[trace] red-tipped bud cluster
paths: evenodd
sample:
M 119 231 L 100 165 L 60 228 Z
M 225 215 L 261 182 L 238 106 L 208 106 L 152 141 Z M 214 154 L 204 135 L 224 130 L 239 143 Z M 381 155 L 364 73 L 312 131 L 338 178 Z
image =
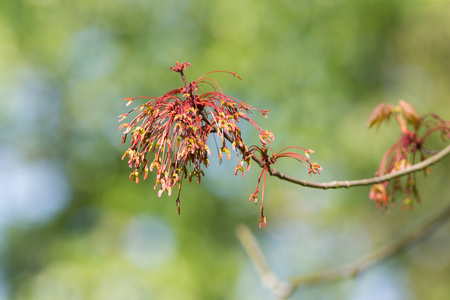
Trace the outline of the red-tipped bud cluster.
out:
M 367 123 L 370 127 L 374 125 L 379 126 L 383 121 L 387 121 L 391 116 L 395 118 L 401 130 L 401 134 L 398 140 L 388 150 L 383 157 L 376 175 L 380 176 L 404 169 L 414 164 L 418 161 L 423 161 L 433 152 L 425 148 L 425 141 L 433 132 L 439 132 L 444 141 L 450 138 L 450 122 L 444 120 L 436 114 L 429 114 L 421 117 L 417 112 L 413 105 L 401 99 L 397 106 L 382 103 L 377 106 L 370 115 Z M 391 181 L 373 185 L 369 194 L 370 199 L 374 200 L 379 208 L 388 209 L 388 203 L 394 204 L 394 199 L 393 194 L 398 191 L 407 195 L 402 205 L 403 209 L 407 207 L 412 208 L 413 204 L 412 198 L 415 198 L 420 201 L 415 183 L 415 173 L 411 173 L 405 176 L 404 183 L 400 178 L 396 178 Z
M 181 72 L 187 69 L 187 67 L 192 67 L 190 63 L 188 62 L 186 62 L 181 64 L 177 61 L 176 60 L 176 65 L 171 67 L 170 66 L 170 71 L 171 70 L 175 72 Z

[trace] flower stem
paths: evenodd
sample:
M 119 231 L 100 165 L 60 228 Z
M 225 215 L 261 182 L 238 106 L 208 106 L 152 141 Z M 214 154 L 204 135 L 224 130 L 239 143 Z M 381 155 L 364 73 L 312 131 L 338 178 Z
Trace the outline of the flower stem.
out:
M 186 88 L 187 91 L 188 87 L 188 84 L 185 76 L 183 70 L 179 70 L 181 71 L 179 72 L 183 80 L 185 88 Z

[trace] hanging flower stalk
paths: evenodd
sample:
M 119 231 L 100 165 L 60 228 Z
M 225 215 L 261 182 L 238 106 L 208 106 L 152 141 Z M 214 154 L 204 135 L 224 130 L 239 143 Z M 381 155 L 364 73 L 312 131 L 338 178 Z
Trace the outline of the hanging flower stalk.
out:
M 264 195 L 266 180 L 267 173 L 271 172 L 270 171 L 270 166 L 276 163 L 278 159 L 284 157 L 288 158 L 292 158 L 298 161 L 308 168 L 308 172 L 311 177 L 311 174 L 319 174 L 322 169 L 317 163 L 311 162 L 309 154 L 314 152 L 313 150 L 295 146 L 288 147 L 283 149 L 275 154 L 271 148 L 270 149 L 273 155 L 269 156 L 267 147 L 264 144 L 262 147 L 254 146 L 250 147 L 252 152 L 258 152 L 263 162 L 263 169 L 258 179 L 257 185 L 254 193 L 249 196 L 249 201 L 253 201 L 257 203 L 258 194 L 261 192 L 260 221 L 259 228 L 266 225 L 266 218 L 264 215 Z M 290 149 L 296 149 L 304 151 L 304 155 L 294 152 L 288 150 Z M 260 189 L 260 186 L 261 178 L 263 178 L 262 192 Z
M 250 123 L 259 131 L 261 143 L 265 145 L 273 140 L 273 134 L 260 128 L 248 115 L 252 110 L 260 111 L 265 118 L 269 110 L 259 110 L 233 97 L 224 94 L 217 82 L 206 76 L 214 72 L 207 73 L 189 84 L 184 74 L 185 69 L 192 66 L 188 62 L 181 64 L 177 62 L 169 69 L 180 74 L 185 85 L 158 97 L 129 97 L 124 99 L 128 107 L 135 99 L 150 99 L 145 103 L 118 117 L 121 122 L 132 113 L 138 113 L 130 123 L 121 123 L 119 130 L 123 129 L 122 145 L 126 140 L 128 135 L 131 135 L 130 147 L 126 150 L 122 158 L 128 157 L 128 164 L 133 170 L 128 178 L 138 183 L 141 177 L 145 180 L 150 172 L 156 169 L 156 179 L 154 189 L 158 189 L 158 197 L 166 190 L 170 196 L 174 187 L 179 189 L 176 203 L 180 214 L 180 193 L 183 181 L 188 176 L 191 183 L 194 176 L 199 184 L 204 173 L 203 169 L 209 165 L 209 157 L 211 153 L 207 143 L 211 133 L 215 133 L 221 142 L 218 154 L 220 161 L 225 153 L 230 160 L 230 152 L 226 142 L 226 138 L 230 139 L 232 149 L 236 152 L 239 162 L 236 168 L 236 172 L 241 171 L 244 177 L 244 162 L 248 171 L 251 164 L 252 154 L 242 138 L 238 122 L 244 120 Z M 221 71 L 217 71 L 231 74 L 241 79 L 236 73 Z
M 370 115 L 368 121 L 368 126 L 371 127 L 374 125 L 378 126 L 392 117 L 396 120 L 401 130 L 401 134 L 398 140 L 387 150 L 382 159 L 376 175 L 380 176 L 401 170 L 429 157 L 434 152 L 426 148 L 425 142 L 430 135 L 435 132 L 439 132 L 443 141 L 450 138 L 450 121 L 445 121 L 436 114 L 428 114 L 421 117 L 410 103 L 400 100 L 397 106 L 383 103 L 379 104 Z M 413 199 L 420 200 L 416 185 L 416 174 L 414 172 L 405 176 L 404 184 L 399 177 L 379 184 L 374 184 L 370 190 L 369 197 L 376 202 L 376 206 L 387 211 L 390 203 L 394 206 L 395 202 L 393 195 L 397 192 L 403 192 L 406 196 L 403 201 L 402 208 L 413 208 Z M 424 173 L 430 172 L 429 167 Z

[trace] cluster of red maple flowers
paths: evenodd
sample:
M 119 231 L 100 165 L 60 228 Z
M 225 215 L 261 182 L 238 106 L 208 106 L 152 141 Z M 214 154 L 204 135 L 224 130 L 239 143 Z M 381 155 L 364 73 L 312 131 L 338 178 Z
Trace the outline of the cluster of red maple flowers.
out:
M 126 97 L 128 107 L 135 99 L 150 99 L 119 117 L 121 122 L 132 113 L 137 113 L 131 122 L 120 125 L 119 130 L 123 129 L 122 145 L 131 134 L 130 146 L 121 159 L 128 157 L 128 164 L 133 170 L 128 178 L 138 183 L 142 175 L 145 180 L 150 172 L 156 169 L 155 189 L 159 188 L 158 196 L 167 191 L 170 196 L 174 187 L 178 187 L 177 209 L 180 214 L 180 194 L 183 181 L 189 176 L 190 183 L 195 176 L 199 184 L 204 175 L 203 168 L 208 168 L 211 152 L 208 146 L 209 136 L 216 134 L 221 144 L 216 145 L 220 163 L 225 153 L 230 160 L 229 144 L 236 153 L 239 162 L 235 169 L 235 176 L 239 171 L 245 174 L 244 163 L 248 172 L 252 159 L 256 160 L 262 169 L 254 192 L 248 200 L 256 202 L 261 192 L 260 221 L 259 227 L 266 226 L 266 218 L 263 211 L 265 186 L 267 174 L 272 172 L 271 165 L 276 163 L 277 159 L 285 157 L 292 158 L 302 163 L 308 170 L 309 174 L 319 174 L 322 169 L 318 164 L 310 161 L 309 155 L 313 150 L 295 146 L 288 147 L 276 153 L 267 145 L 275 138 L 270 131 L 261 129 L 249 115 L 253 111 L 259 111 L 266 118 L 269 111 L 254 108 L 239 100 L 223 93 L 218 83 L 206 75 L 217 72 L 228 73 L 240 79 L 236 73 L 224 71 L 208 72 L 193 82 L 187 83 L 184 71 L 191 66 L 189 62 L 178 63 L 169 69 L 180 74 L 184 85 L 159 97 Z M 450 139 L 450 121 L 444 120 L 436 114 L 428 114 L 421 117 L 412 105 L 401 99 L 397 106 L 381 103 L 375 108 L 368 120 L 369 127 L 377 126 L 393 117 L 399 125 L 401 132 L 399 139 L 387 150 L 375 175 L 380 176 L 401 170 L 427 158 L 434 153 L 425 147 L 426 140 L 433 132 L 440 132 L 443 140 Z M 420 201 L 416 186 L 415 173 L 410 173 L 405 176 L 404 182 L 398 177 L 392 180 L 372 185 L 369 196 L 375 202 L 377 207 L 388 211 L 389 204 L 395 205 L 394 193 L 401 192 L 406 195 L 402 204 L 402 208 L 413 207 L 413 198 Z M 260 145 L 246 146 L 238 124 L 241 119 L 252 124 L 259 131 Z M 262 189 L 259 188 L 263 178 Z
M 122 145 L 126 140 L 129 133 L 131 137 L 130 147 L 126 150 L 122 158 L 128 157 L 128 164 L 133 170 L 128 177 L 138 183 L 142 175 L 145 180 L 150 172 L 156 169 L 156 178 L 154 189 L 159 188 L 158 197 L 166 190 L 170 196 L 173 188 L 177 187 L 179 191 L 176 203 L 180 214 L 180 193 L 183 180 L 189 176 L 190 183 L 195 176 L 199 184 L 204 173 L 203 169 L 209 165 L 209 158 L 211 152 L 208 146 L 208 140 L 211 134 L 216 134 L 220 141 L 218 148 L 218 156 L 221 162 L 224 152 L 230 160 L 230 151 L 227 145 L 231 144 L 231 148 L 236 152 L 238 159 L 235 174 L 241 171 L 244 177 L 244 163 L 248 172 L 255 152 L 259 152 L 264 163 L 263 172 L 267 173 L 269 165 L 276 162 L 276 157 L 292 157 L 305 163 L 310 173 L 318 173 L 320 166 L 309 161 L 307 154 L 314 151 L 305 149 L 305 156 L 290 152 L 281 152 L 269 158 L 265 146 L 275 138 L 270 131 L 261 129 L 249 115 L 250 111 L 260 111 L 267 119 L 268 110 L 262 110 L 254 108 L 235 98 L 224 94 L 217 82 L 206 75 L 216 72 L 224 72 L 240 78 L 236 73 L 224 71 L 209 72 L 192 82 L 188 83 L 184 74 L 185 69 L 192 66 L 188 62 L 178 63 L 169 69 L 180 74 L 184 83 L 182 87 L 170 91 L 159 97 L 128 97 L 124 99 L 128 106 L 135 100 L 141 98 L 150 99 L 145 103 L 118 117 L 121 122 L 131 113 L 137 114 L 131 122 L 121 124 L 118 130 L 123 129 Z M 240 120 L 244 120 L 252 124 L 259 132 L 259 137 L 262 147 L 252 146 L 248 147 L 245 143 L 238 125 Z M 261 211 L 260 226 L 266 223 L 261 202 Z M 256 191 L 250 198 L 256 202 L 256 195 L 259 190 L 259 180 Z
M 443 140 L 450 139 L 450 121 L 444 120 L 436 114 L 428 114 L 421 117 L 410 103 L 400 100 L 397 106 L 383 103 L 379 104 L 373 111 L 369 117 L 368 122 L 369 127 L 374 125 L 378 126 L 392 117 L 396 120 L 401 130 L 401 134 L 399 138 L 387 151 L 383 157 L 376 175 L 380 176 L 404 169 L 420 161 L 422 161 L 434 153 L 430 150 L 426 148 L 425 143 L 430 134 L 436 132 L 440 132 Z M 373 185 L 370 190 L 369 197 L 376 202 L 377 207 L 388 211 L 389 204 L 395 205 L 394 193 L 400 192 L 406 195 L 402 203 L 402 209 L 408 208 L 412 209 L 414 203 L 413 199 L 420 200 L 416 185 L 416 178 L 415 173 L 408 173 L 403 181 L 398 177 L 392 180 Z M 425 174 L 431 170 L 426 169 Z

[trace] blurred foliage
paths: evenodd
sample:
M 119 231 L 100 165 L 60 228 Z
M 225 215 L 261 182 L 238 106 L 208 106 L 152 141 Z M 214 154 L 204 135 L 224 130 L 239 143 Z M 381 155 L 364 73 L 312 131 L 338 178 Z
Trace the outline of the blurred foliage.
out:
M 1 238 L 0 299 L 238 299 L 273 298 L 262 285 L 233 233 L 237 224 L 245 223 L 254 228 L 272 267 L 282 279 L 342 265 L 399 236 L 445 204 L 450 197 L 447 159 L 433 167 L 433 173 L 418 183 L 423 202 L 409 213 L 394 209 L 390 215 L 380 214 L 368 198 L 369 187 L 332 191 L 308 190 L 269 178 L 266 189 L 267 228 L 258 232 L 259 208 L 246 200 L 253 191 L 259 171 L 252 171 L 244 178 L 233 176 L 234 163 L 225 162 L 220 168 L 214 158 L 201 185 L 184 185 L 181 201 L 181 217 L 176 214 L 175 197 L 157 197 L 150 179 L 137 185 L 127 180 L 129 171 L 122 157 L 117 116 L 127 111 L 123 97 L 144 95 L 157 96 L 181 85 L 179 77 L 168 69 L 176 60 L 194 65 L 186 74 L 191 80 L 210 70 L 236 71 L 244 81 L 220 74 L 215 77 L 227 94 L 233 95 L 255 107 L 271 110 L 268 120 L 255 118 L 275 135 L 274 149 L 295 145 L 315 149 L 314 158 L 325 170 L 313 180 L 323 181 L 372 177 L 384 151 L 397 138 L 395 124 L 367 132 L 365 120 L 378 102 L 396 103 L 400 98 L 411 102 L 421 113 L 436 112 L 450 119 L 450 41 L 450 5 L 449 1 L 357 0 L 204 1 L 90 0 L 65 1 L 47 0 L 4 0 L 0 2 L 0 126 L 1 182 L 0 228 Z M 450 292 L 449 224 L 421 243 L 353 280 L 302 289 L 294 294 L 293 299 L 448 299 Z M 278 169 L 296 177 L 309 177 L 301 166 L 280 161 Z M 246 140 L 257 142 L 257 133 L 245 127 Z

